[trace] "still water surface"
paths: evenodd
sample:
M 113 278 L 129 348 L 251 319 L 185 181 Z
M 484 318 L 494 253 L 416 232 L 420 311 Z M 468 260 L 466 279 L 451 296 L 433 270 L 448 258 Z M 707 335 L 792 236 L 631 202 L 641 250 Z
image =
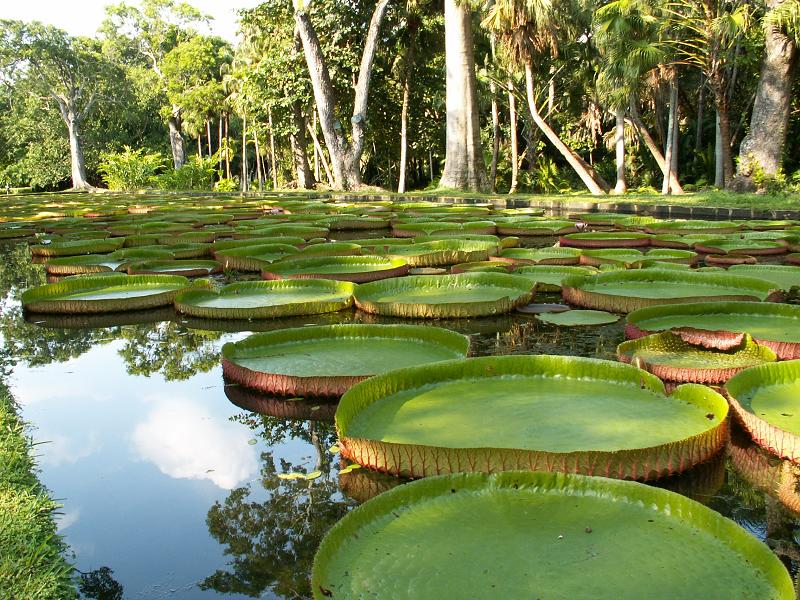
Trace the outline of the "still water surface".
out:
M 220 345 L 246 336 L 249 330 L 237 331 L 232 323 L 188 321 L 164 310 L 124 317 L 129 324 L 115 324 L 107 319 L 63 319 L 38 317 L 25 321 L 17 299 L 21 289 L 45 281 L 41 266 L 33 265 L 24 246 L 0 246 L 1 332 L 0 366 L 9 372 L 10 385 L 37 442 L 42 481 L 63 504 L 58 527 L 75 554 L 74 562 L 84 575 L 86 598 L 103 598 L 99 591 L 123 590 L 124 598 L 307 598 L 310 594 L 308 576 L 315 549 L 327 529 L 362 499 L 397 484 L 397 480 L 357 470 L 338 479 L 339 459 L 327 450 L 335 441 L 330 404 L 276 401 L 224 383 L 219 362 Z M 797 521 L 780 502 L 747 482 L 773 475 L 777 464 L 737 435 L 730 451 L 740 470 L 726 456 L 663 484 L 710 505 L 771 545 L 795 574 L 800 551 Z M 514 315 L 495 318 L 431 322 L 470 335 L 473 355 L 526 354 L 568 354 L 612 359 L 616 345 L 623 340 L 622 323 L 599 327 L 561 328 L 540 323 L 531 315 Z M 340 322 L 410 322 L 346 312 L 340 314 L 243 324 L 251 330 Z M 277 473 L 320 469 L 324 476 L 312 481 L 278 479 Z M 538 301 L 558 301 L 558 297 L 540 297 Z

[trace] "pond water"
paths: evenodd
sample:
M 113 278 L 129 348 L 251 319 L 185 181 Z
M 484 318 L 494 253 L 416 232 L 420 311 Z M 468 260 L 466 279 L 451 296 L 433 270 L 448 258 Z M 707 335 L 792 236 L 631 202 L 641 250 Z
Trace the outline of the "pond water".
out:
M 409 322 L 346 311 L 334 315 L 244 323 L 251 329 L 236 330 L 236 324 L 182 319 L 169 309 L 118 317 L 124 319 L 35 317 L 26 322 L 18 301 L 20 291 L 45 280 L 43 268 L 32 263 L 25 245 L 0 245 L 0 290 L 2 297 L 0 362 L 25 419 L 33 425 L 42 480 L 63 506 L 57 522 L 81 572 L 85 598 L 309 598 L 308 576 L 315 551 L 326 530 L 353 507 L 371 495 L 400 483 L 394 479 L 358 470 L 339 477 L 340 459 L 328 450 L 335 441 L 332 405 L 298 400 L 280 402 L 224 382 L 218 357 L 222 344 L 245 337 L 249 331 L 338 322 Z M 744 468 L 777 465 L 735 434 L 729 454 L 661 484 L 708 504 L 769 544 L 795 575 L 800 554 L 798 521 L 778 501 L 752 484 L 769 471 Z M 427 322 L 470 335 L 473 355 L 528 354 L 565 354 L 613 359 L 616 345 L 623 340 L 622 324 L 564 329 L 537 321 L 533 315 L 516 314 L 503 317 Z M 278 473 L 320 470 L 323 476 L 309 481 L 279 479 Z M 538 302 L 558 302 L 558 296 L 539 296 Z

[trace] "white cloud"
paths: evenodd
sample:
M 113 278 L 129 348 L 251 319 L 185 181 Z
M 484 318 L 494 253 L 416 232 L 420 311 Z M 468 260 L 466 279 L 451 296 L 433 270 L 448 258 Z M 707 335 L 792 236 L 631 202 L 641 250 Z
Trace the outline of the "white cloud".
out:
M 73 464 L 91 455 L 100 448 L 96 432 L 90 432 L 82 439 L 74 438 L 59 434 L 50 434 L 41 430 L 36 432 L 36 439 L 45 442 L 45 446 L 40 446 L 44 451 L 40 460 L 45 465 L 56 467 L 66 464 Z
M 80 517 L 80 508 L 76 508 L 73 510 L 67 511 L 59 515 L 56 515 L 55 519 L 58 532 L 61 533 L 77 522 Z
M 132 441 L 140 457 L 155 464 L 161 472 L 173 478 L 209 480 L 222 489 L 231 489 L 254 475 L 259 467 L 255 449 L 247 443 L 251 436 L 242 426 L 234 423 L 214 421 L 207 409 L 184 399 L 169 399 L 159 403 L 133 431 Z

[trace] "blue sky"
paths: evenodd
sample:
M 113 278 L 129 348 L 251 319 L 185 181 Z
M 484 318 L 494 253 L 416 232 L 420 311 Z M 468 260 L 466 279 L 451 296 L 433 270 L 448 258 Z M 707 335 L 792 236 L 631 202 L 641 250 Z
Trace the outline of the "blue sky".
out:
M 0 19 L 15 19 L 27 21 L 38 20 L 58 27 L 73 35 L 93 35 L 104 18 L 106 5 L 118 3 L 120 0 L 80 0 L 74 3 L 67 0 L 28 0 L 23 2 L 10 0 L 0 1 Z M 232 2 L 216 0 L 188 0 L 190 4 L 214 18 L 211 24 L 211 29 L 213 33 L 231 41 L 235 40 L 237 28 L 235 10 L 242 8 L 249 8 L 259 4 L 261 0 L 236 0 Z M 128 4 L 139 4 L 134 0 L 128 0 Z

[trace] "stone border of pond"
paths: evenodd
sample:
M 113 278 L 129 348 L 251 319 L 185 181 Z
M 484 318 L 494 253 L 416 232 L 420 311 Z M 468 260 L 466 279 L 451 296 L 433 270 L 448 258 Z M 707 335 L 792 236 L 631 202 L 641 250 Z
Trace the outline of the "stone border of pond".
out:
M 37 478 L 33 452 L 34 444 L 28 433 L 28 427 L 19 416 L 17 405 L 5 384 L 0 381 L 0 598 L 39 600 L 51 599 L 68 600 L 78 597 L 73 577 L 74 569 L 65 556 L 68 548 L 58 534 L 53 513 L 60 508 Z

